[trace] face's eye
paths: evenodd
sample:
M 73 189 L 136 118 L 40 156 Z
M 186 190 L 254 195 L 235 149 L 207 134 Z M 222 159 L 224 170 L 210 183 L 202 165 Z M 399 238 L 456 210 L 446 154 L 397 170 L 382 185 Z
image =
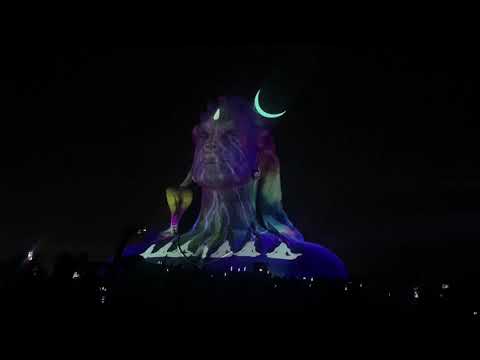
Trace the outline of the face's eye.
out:
M 201 129 L 198 133 L 198 138 L 204 140 L 208 138 L 208 133 L 206 131 L 202 130 Z
M 235 130 L 228 130 L 223 133 L 223 135 L 224 137 L 229 138 L 233 138 L 237 136 L 237 134 Z

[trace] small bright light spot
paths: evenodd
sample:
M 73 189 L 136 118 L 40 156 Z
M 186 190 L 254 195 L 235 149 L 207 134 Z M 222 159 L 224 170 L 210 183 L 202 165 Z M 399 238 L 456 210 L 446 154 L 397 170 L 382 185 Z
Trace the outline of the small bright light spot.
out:
M 224 271 L 224 277 L 228 276 L 227 275 L 226 271 L 225 273 Z
M 360 283 L 359 286 L 361 288 L 363 288 L 363 283 Z
M 349 286 L 345 285 L 344 290 L 346 293 L 348 291 L 348 287 Z
M 313 276 L 310 280 L 312 283 L 314 280 Z
M 301 279 L 305 280 L 308 278 L 304 277 Z
M 32 261 L 33 259 L 33 251 L 29 251 L 27 257 L 28 261 Z
M 388 292 L 387 296 L 390 297 L 391 297 L 391 292 Z
M 260 267 L 259 272 L 263 272 L 263 269 L 261 268 Z
M 219 119 L 220 117 L 220 108 L 218 108 L 215 113 L 213 117 L 213 121 L 214 119 L 215 121 Z
M 230 267 L 230 272 L 234 271 L 233 270 L 233 266 Z
M 169 270 L 170 269 L 166 268 L 166 272 L 169 272 Z
M 80 278 L 80 274 L 78 272 L 74 272 L 72 278 L 72 279 L 76 279 Z
M 313 287 L 312 286 L 312 284 L 309 284 L 309 288 Z
M 106 298 L 107 297 L 103 296 L 101 298 L 101 303 L 104 304 L 106 299 Z
M 237 272 L 240 272 L 241 270 L 239 267 Z
M 245 273 L 247 269 L 246 265 L 243 269 L 243 270 Z
M 473 315 L 476 316 L 478 315 L 478 312 L 474 311 L 476 312 L 473 312 Z
M 277 288 L 278 287 L 277 284 L 274 284 L 274 288 Z
M 449 287 L 449 284 L 442 284 L 442 289 L 444 290 L 449 289 L 450 285 Z

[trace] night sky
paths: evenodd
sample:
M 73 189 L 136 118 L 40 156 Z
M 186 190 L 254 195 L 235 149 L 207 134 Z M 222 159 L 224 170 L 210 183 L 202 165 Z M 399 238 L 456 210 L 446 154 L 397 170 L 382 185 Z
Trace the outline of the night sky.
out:
M 170 218 L 164 195 L 166 187 L 181 183 L 192 162 L 191 130 L 208 100 L 221 95 L 239 95 L 252 98 L 258 88 L 264 89 L 264 108 L 273 111 L 289 110 L 274 131 L 280 159 L 285 210 L 293 222 L 303 233 L 307 241 L 317 242 L 331 249 L 344 260 L 354 276 L 460 276 L 479 272 L 480 170 L 477 153 L 480 126 L 473 116 L 473 78 L 475 57 L 471 48 L 446 46 L 394 46 L 386 48 L 336 48 L 310 44 L 256 44 L 227 47 L 186 46 L 151 49 L 61 49 L 29 48 L 4 50 L 0 71 L 0 95 L 2 111 L 0 194 L 1 198 L 0 259 L 8 258 L 38 242 L 42 252 L 51 255 L 61 251 L 88 252 L 93 260 L 110 256 L 126 228 L 139 225 L 166 227 Z M 199 201 L 198 194 L 182 228 L 192 224 Z

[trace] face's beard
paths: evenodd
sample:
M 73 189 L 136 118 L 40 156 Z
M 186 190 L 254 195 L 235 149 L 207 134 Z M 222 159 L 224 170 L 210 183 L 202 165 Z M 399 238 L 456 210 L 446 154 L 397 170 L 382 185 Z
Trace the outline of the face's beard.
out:
M 238 186 L 247 183 L 250 179 L 250 173 L 248 164 L 244 163 L 233 163 L 229 160 L 221 160 L 217 161 L 205 161 L 198 164 L 194 164 L 194 168 L 193 172 L 196 183 L 201 186 L 209 188 L 221 188 Z
M 194 161 L 193 174 L 194 178 L 198 185 L 210 188 L 221 188 L 237 186 L 247 183 L 250 179 L 252 171 L 250 162 L 242 149 L 238 145 L 226 147 L 225 145 L 217 146 L 216 152 L 209 152 L 203 151 L 204 147 L 196 152 Z

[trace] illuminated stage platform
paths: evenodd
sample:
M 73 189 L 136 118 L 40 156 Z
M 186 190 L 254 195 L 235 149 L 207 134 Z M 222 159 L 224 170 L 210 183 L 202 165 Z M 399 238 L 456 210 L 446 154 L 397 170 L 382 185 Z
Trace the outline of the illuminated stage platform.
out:
M 214 273 L 234 272 L 252 272 L 261 270 L 271 272 L 273 276 L 292 278 L 312 277 L 333 280 L 345 280 L 349 277 L 346 268 L 340 259 L 330 251 L 322 246 L 306 242 L 297 244 L 291 249 L 282 243 L 269 252 L 262 254 L 258 253 L 251 242 L 238 252 L 234 253 L 229 250 L 224 254 L 222 249 L 205 258 L 188 256 L 188 251 L 183 253 L 175 243 L 171 241 L 163 245 L 150 245 L 143 251 L 146 245 L 128 248 L 124 255 L 131 256 L 140 254 L 146 262 L 173 266 L 180 265 L 186 265 L 190 267 Z

